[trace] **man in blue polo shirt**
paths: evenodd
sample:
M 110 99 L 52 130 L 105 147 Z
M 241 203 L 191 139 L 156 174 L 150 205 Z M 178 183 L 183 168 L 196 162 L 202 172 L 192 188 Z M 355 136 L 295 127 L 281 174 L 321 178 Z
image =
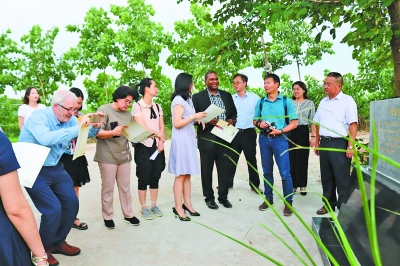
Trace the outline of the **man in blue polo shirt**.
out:
M 82 124 L 90 125 L 90 120 L 89 115 L 84 116 L 79 123 L 75 116 L 78 111 L 77 97 L 72 92 L 65 90 L 59 90 L 54 93 L 51 106 L 34 112 L 27 121 L 24 126 L 19 137 L 19 142 L 25 142 L 32 143 L 48 147 L 51 149 L 46 159 L 32 188 L 26 188 L 26 189 L 34 204 L 42 215 L 39 232 L 48 257 L 48 265 L 55 266 L 59 264 L 52 254 L 61 254 L 69 256 L 74 256 L 79 254 L 81 250 L 77 247 L 67 244 L 65 240 L 69 232 L 78 211 L 79 203 L 73 185 L 72 179 L 64 169 L 63 163 L 59 161 L 64 152 L 67 150 L 72 139 L 78 136 L 79 129 Z M 89 137 L 94 137 L 100 131 L 100 123 L 94 123 L 89 130 Z
M 290 164 L 288 151 L 288 142 L 286 134 L 297 127 L 297 115 L 292 100 L 279 93 L 280 79 L 278 75 L 270 73 L 266 75 L 264 79 L 264 88 L 267 94 L 264 98 L 260 99 L 256 105 L 253 124 L 261 130 L 259 138 L 259 146 L 261 155 L 264 178 L 271 184 L 269 185 L 264 179 L 264 194 L 267 200 L 272 206 L 273 200 L 272 187 L 274 183 L 273 173 L 274 157 L 282 179 L 283 195 L 284 197 L 288 196 L 285 203 L 284 212 L 284 216 L 289 216 L 293 213 L 287 205 L 292 205 L 293 197 L 291 194 L 293 189 L 292 184 L 292 179 L 290 173 Z M 259 207 L 259 211 L 265 211 L 270 206 L 264 201 Z

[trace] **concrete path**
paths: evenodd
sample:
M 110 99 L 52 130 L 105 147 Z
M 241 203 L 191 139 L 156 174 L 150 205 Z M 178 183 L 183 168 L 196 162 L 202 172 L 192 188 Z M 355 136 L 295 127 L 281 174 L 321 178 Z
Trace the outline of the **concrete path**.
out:
M 68 243 L 82 248 L 82 253 L 75 257 L 56 255 L 61 265 L 89 266 L 134 265 L 275 265 L 263 257 L 233 241 L 205 227 L 208 226 L 261 251 L 284 265 L 301 265 L 300 261 L 274 236 L 261 226 L 266 226 L 283 239 L 304 259 L 307 265 L 312 265 L 298 245 L 271 210 L 260 212 L 257 207 L 262 203 L 262 198 L 250 190 L 247 179 L 247 166 L 242 154 L 234 182 L 234 188 L 229 191 L 229 199 L 234 206 L 230 210 L 219 204 L 219 210 L 211 210 L 205 205 L 202 193 L 200 176 L 192 176 L 192 196 L 193 206 L 202 216 L 193 218 L 192 222 L 183 222 L 173 216 L 172 209 L 174 202 L 172 189 L 174 180 L 174 176 L 165 170 L 160 181 L 158 205 L 165 215 L 150 221 L 145 220 L 138 215 L 140 207 L 137 194 L 137 179 L 135 173 L 135 165 L 132 160 L 131 188 L 135 213 L 140 220 L 140 226 L 136 227 L 128 225 L 124 222 L 116 187 L 114 198 L 114 220 L 117 227 L 113 230 L 106 229 L 103 222 L 100 197 L 101 181 L 99 169 L 93 158 L 96 144 L 88 144 L 86 151 L 92 181 L 80 189 L 80 209 L 78 217 L 89 225 L 89 230 L 83 231 L 72 229 L 67 239 Z M 295 195 L 293 206 L 309 226 L 311 226 L 311 218 L 322 204 L 319 195 L 322 191 L 320 180 L 318 157 L 311 151 L 310 156 L 308 196 Z M 291 228 L 317 265 L 323 265 L 315 241 L 294 215 L 287 217 L 283 217 L 283 204 L 275 197 L 275 207 L 280 216 Z M 278 191 L 282 191 L 279 173 L 275 168 L 275 185 Z M 169 155 L 170 141 L 166 141 L 167 165 Z M 32 204 L 37 221 L 40 222 L 40 215 Z M 262 174 L 261 162 L 257 167 Z M 214 189 L 217 185 L 217 181 L 214 177 Z M 256 155 L 260 163 L 260 154 Z

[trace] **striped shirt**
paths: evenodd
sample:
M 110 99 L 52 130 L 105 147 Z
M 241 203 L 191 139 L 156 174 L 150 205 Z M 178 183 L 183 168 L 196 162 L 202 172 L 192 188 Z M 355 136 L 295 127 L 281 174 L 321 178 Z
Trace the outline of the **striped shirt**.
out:
M 312 120 L 314 119 L 315 113 L 315 108 L 314 104 L 311 100 L 305 99 L 305 101 L 298 103 L 295 101 L 293 101 L 298 117 L 298 126 L 303 125 L 308 125 L 312 124 Z

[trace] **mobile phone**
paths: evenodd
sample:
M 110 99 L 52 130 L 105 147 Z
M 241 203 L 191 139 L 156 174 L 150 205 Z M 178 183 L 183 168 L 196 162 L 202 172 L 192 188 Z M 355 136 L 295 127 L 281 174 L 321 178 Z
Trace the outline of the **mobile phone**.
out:
M 91 117 L 90 119 L 91 123 L 100 123 L 101 121 L 101 115 L 97 114 L 96 114 L 92 116 Z
M 113 121 L 115 122 L 110 122 L 110 126 L 111 130 L 112 130 L 118 126 L 118 121 Z M 113 138 L 117 138 L 121 136 L 113 136 Z

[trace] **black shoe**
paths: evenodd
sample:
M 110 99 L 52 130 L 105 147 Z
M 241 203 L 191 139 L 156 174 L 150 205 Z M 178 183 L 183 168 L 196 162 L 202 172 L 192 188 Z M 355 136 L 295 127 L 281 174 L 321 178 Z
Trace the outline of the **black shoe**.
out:
M 226 208 L 232 208 L 232 205 L 228 199 L 224 199 L 226 200 L 219 200 L 219 203 L 224 204 L 222 205 Z
M 191 216 L 199 216 L 201 215 L 197 212 L 192 212 L 184 205 L 186 204 L 182 204 L 183 209 L 189 212 Z
M 218 209 L 219 207 L 215 202 L 214 200 L 209 200 L 211 201 L 206 201 L 206 205 L 211 209 Z
M 179 215 L 175 208 L 176 207 L 171 208 L 173 209 L 173 213 L 175 214 L 175 218 L 177 218 L 177 217 L 182 221 L 190 221 L 192 220 L 188 217 L 183 217 Z
M 140 223 L 139 218 L 138 220 L 135 216 L 131 218 L 124 218 L 125 222 L 133 226 L 138 226 Z
M 107 228 L 108 229 L 114 229 L 115 227 L 114 221 L 112 219 L 110 220 L 104 220 L 105 225 Z

